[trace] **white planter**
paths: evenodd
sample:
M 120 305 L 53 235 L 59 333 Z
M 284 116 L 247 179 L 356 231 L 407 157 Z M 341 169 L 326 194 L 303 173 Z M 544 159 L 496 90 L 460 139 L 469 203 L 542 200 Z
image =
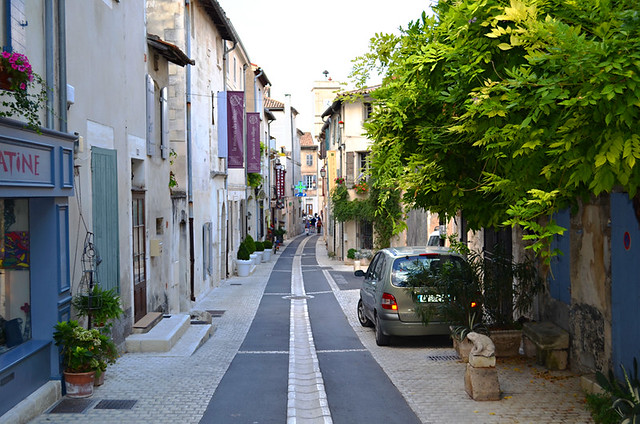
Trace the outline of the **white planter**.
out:
M 236 261 L 237 265 L 237 273 L 239 277 L 244 277 L 249 276 L 253 263 L 252 260 L 241 260 L 237 259 Z
M 250 254 L 251 260 L 253 264 L 257 265 L 260 261 L 259 262 L 257 253 L 253 252 L 255 253 Z
M 256 261 L 257 259 L 256 265 L 262 262 L 263 260 L 263 251 L 255 251 L 257 252 L 253 252 L 258 255 L 257 256 Z
M 263 251 L 263 255 L 262 262 L 267 262 L 270 260 L 271 256 L 271 249 L 267 249 Z

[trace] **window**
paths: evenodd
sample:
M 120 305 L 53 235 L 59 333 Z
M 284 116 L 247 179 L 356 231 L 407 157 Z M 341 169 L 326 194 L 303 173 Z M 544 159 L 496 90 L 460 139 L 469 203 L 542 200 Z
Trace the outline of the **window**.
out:
M 1 354 L 23 343 L 31 338 L 30 291 L 30 274 L 29 223 L 28 199 L 0 199 L 0 215 L 3 219 L 3 223 L 0 227 L 0 353 Z
M 305 175 L 304 177 L 304 181 L 307 189 L 315 189 L 316 187 L 316 175 Z
M 365 121 L 369 119 L 371 117 L 372 111 L 372 107 L 371 103 L 364 103 L 364 108 L 363 113 L 364 119 Z
M 313 166 L 313 155 L 311 154 L 307 154 L 306 157 L 306 165 L 309 166 Z
M 369 152 L 360 152 L 359 155 L 359 173 L 361 173 L 365 172 L 368 168 L 368 158 Z

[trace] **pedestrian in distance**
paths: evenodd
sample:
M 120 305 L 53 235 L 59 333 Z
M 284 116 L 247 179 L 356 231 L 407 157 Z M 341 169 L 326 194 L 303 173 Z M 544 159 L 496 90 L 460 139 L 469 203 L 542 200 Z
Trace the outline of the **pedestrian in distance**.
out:
M 322 222 L 320 218 L 318 217 L 316 225 L 317 227 L 317 233 L 320 234 L 321 234 L 322 224 Z
M 312 217 L 310 221 L 310 229 L 312 229 L 315 233 L 316 229 L 316 217 Z

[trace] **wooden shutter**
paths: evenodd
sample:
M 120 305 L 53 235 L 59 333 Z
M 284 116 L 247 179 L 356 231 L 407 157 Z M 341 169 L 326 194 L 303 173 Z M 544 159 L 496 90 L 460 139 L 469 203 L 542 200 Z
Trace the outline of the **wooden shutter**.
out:
M 348 187 L 349 187 L 354 184 L 354 162 L 355 156 L 354 152 L 347 152 L 346 159 L 346 183 Z
M 92 203 L 94 242 L 98 253 L 102 261 L 98 267 L 98 280 L 103 288 L 108 289 L 115 288 L 119 291 L 119 241 L 118 212 L 117 151 L 92 147 L 91 154 L 92 190 Z

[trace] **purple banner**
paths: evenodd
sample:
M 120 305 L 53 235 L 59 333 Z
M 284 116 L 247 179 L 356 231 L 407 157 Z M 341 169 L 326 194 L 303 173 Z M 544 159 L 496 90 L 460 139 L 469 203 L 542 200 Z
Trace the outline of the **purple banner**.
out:
M 243 168 L 244 163 L 243 156 L 243 136 L 244 102 L 244 92 L 230 91 L 227 94 L 228 113 L 227 116 L 228 138 L 228 168 Z
M 260 144 L 260 114 L 253 112 L 246 114 L 247 118 L 247 173 L 260 173 L 261 169 Z

